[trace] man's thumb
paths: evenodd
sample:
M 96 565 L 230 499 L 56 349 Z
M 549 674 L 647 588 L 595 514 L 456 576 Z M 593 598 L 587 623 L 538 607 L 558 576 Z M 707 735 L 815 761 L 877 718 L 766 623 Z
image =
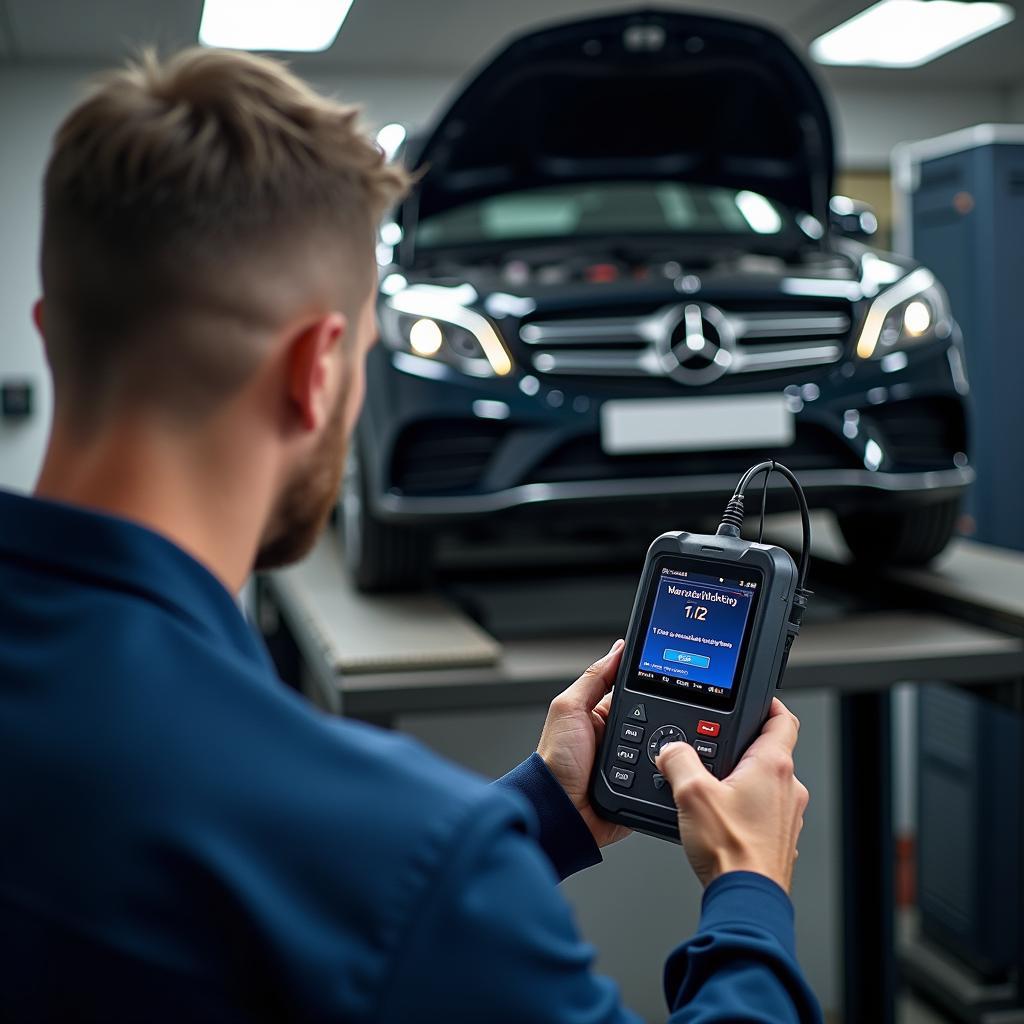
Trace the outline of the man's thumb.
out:
M 692 746 L 680 740 L 664 745 L 656 758 L 656 768 L 668 781 L 674 795 L 696 782 L 702 782 L 712 778 Z

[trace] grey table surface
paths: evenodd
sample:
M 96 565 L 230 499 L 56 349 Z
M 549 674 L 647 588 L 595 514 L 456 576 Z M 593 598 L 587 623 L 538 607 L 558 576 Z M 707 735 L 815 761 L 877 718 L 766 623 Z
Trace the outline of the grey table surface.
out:
M 351 590 L 334 537 L 328 534 L 302 564 L 268 577 L 269 591 L 307 658 L 319 657 L 318 671 L 339 687 L 346 715 L 384 718 L 403 713 L 543 705 L 605 650 L 625 626 L 636 574 L 576 578 L 565 574 L 535 581 L 494 577 L 438 593 L 366 598 Z M 1024 677 L 1024 555 L 957 540 L 934 568 L 871 576 L 859 572 L 855 598 L 834 587 L 815 599 L 791 656 L 784 689 L 826 688 L 846 692 L 884 688 L 900 682 L 949 682 L 968 685 Z M 842 578 L 845 550 L 827 521 L 816 522 L 816 563 Z M 780 541 L 792 539 L 791 529 L 783 525 Z M 894 589 L 902 592 L 898 601 L 888 599 Z M 489 634 L 489 619 L 501 625 Z

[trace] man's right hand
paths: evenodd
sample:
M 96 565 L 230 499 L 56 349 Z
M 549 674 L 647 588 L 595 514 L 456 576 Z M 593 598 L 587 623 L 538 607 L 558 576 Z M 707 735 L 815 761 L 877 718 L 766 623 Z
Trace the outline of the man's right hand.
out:
M 726 779 L 718 781 L 704 766 L 695 750 L 686 743 L 673 743 L 663 747 L 657 758 L 657 767 L 670 783 L 678 811 L 679 831 L 685 851 L 698 878 L 705 886 L 725 872 L 743 870 L 767 876 L 788 892 L 797 851 L 796 846 L 808 800 L 808 791 L 794 774 L 793 754 L 800 722 L 778 699 L 774 699 L 762 732 Z

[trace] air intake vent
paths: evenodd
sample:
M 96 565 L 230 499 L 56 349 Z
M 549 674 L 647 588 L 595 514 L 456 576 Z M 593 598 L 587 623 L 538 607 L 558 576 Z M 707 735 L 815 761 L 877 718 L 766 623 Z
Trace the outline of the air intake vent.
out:
M 504 423 L 474 420 L 439 420 L 423 426 L 414 426 L 404 431 L 395 447 L 393 462 L 392 485 L 407 495 L 441 495 L 471 492 L 479 487 L 488 462 L 498 446 L 505 431 Z
M 890 456 L 898 470 L 931 470 L 949 468 L 955 453 L 966 450 L 966 426 L 960 401 L 947 399 L 914 399 L 889 404 L 863 411 L 862 415 L 869 417 L 879 429 Z

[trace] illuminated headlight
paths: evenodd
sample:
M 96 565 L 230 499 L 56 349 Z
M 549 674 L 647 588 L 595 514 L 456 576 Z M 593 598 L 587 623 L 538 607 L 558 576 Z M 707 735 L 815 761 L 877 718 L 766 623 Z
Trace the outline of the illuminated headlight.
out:
M 449 364 L 469 375 L 479 377 L 507 376 L 513 368 L 511 358 L 497 330 L 486 317 L 454 301 L 445 289 L 415 285 L 386 298 L 381 311 L 381 337 L 390 348 Z
M 906 305 L 903 315 L 903 330 L 912 337 L 918 337 L 927 332 L 933 321 L 934 316 L 930 305 L 922 299 L 916 299 Z
M 903 350 L 923 342 L 948 338 L 952 332 L 952 320 L 946 295 L 929 270 L 922 268 L 915 271 L 878 295 L 869 307 L 856 347 L 857 355 L 863 359 L 879 359 L 895 351 Z
M 426 317 L 415 321 L 408 330 L 409 345 L 415 354 L 426 357 L 438 355 L 444 343 L 444 334 L 437 322 Z

